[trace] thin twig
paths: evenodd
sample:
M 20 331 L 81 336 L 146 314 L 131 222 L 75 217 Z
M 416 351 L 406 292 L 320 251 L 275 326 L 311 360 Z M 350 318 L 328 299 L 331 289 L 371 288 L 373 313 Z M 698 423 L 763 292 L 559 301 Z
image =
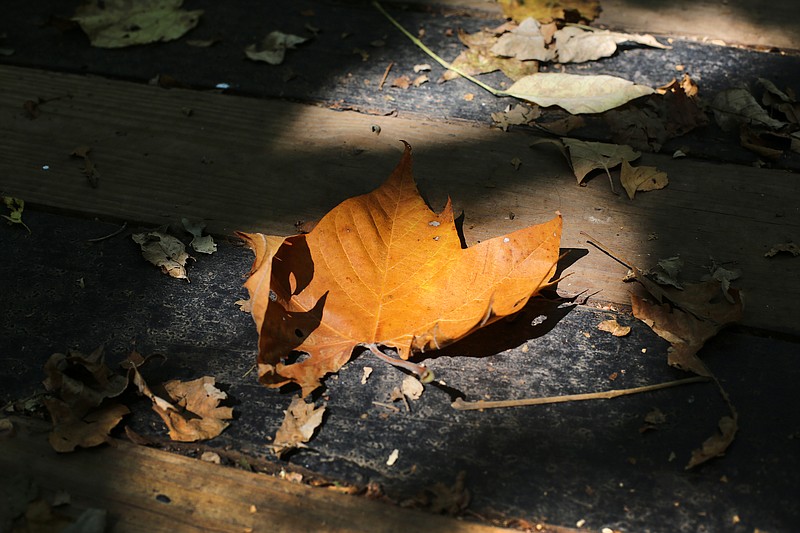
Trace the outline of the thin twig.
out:
M 244 378 L 248 376 L 250 374 L 257 368 L 257 364 L 253 364 L 242 376 L 242 378 Z
M 514 407 L 560 403 L 578 401 L 604 399 L 611 399 L 622 396 L 654 391 L 683 385 L 708 381 L 708 377 L 697 376 L 689 378 L 633 388 L 581 394 L 536 398 L 529 398 L 513 400 L 487 401 L 481 400 L 470 402 L 457 398 L 451 405 L 455 410 L 471 410 Z
M 99 242 L 113 237 L 121 233 L 125 230 L 127 226 L 127 222 L 124 222 L 123 225 L 113 232 L 107 235 L 97 238 L 87 239 L 87 242 Z
M 438 63 L 445 68 L 453 71 L 487 91 L 496 96 L 506 96 L 504 92 L 493 88 L 459 69 L 443 59 L 425 45 L 416 37 L 407 30 L 396 20 L 389 14 L 384 9 L 377 0 L 373 0 L 372 4 L 382 14 L 398 29 L 417 46 Z
M 391 61 L 390 62 L 387 66 L 381 80 L 379 84 L 378 90 L 381 92 L 385 83 L 389 73 L 395 62 Z
M 624 258 L 619 257 L 612 252 L 609 248 L 604 245 L 584 231 L 580 231 L 580 234 L 587 237 L 587 241 L 596 247 L 604 253 L 613 259 L 630 269 L 634 269 L 631 263 Z
M 373 401 L 372 404 L 375 405 L 388 409 L 394 412 L 399 412 L 400 410 L 397 406 L 383 402 Z

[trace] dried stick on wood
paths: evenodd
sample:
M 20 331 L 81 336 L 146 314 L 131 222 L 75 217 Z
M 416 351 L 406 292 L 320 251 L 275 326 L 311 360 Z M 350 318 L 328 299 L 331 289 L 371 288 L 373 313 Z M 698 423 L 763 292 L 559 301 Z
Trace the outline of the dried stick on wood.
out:
M 451 405 L 455 410 L 471 410 L 514 407 L 549 404 L 588 400 L 611 399 L 621 396 L 636 394 L 695 383 L 708 382 L 708 378 L 699 376 L 689 378 L 633 388 L 591 393 L 535 398 L 528 398 L 512 400 L 486 401 L 482 400 L 467 402 L 458 397 Z

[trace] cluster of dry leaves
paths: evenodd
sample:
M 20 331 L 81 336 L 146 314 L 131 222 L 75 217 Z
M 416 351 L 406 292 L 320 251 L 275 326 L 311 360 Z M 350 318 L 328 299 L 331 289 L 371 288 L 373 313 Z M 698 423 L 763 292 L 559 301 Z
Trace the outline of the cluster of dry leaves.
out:
M 573 114 L 588 113 L 600 113 L 619 106 L 629 101 L 655 92 L 652 88 L 635 84 L 623 79 L 606 75 L 586 76 L 557 73 L 539 73 L 540 62 L 559 63 L 578 63 L 595 60 L 613 55 L 619 43 L 627 42 L 658 48 L 668 48 L 649 35 L 626 34 L 576 25 L 564 25 L 563 21 L 543 24 L 532 18 L 527 18 L 519 24 L 507 22 L 493 29 L 487 29 L 471 34 L 459 30 L 459 39 L 467 48 L 449 65 L 451 69 L 443 75 L 440 81 L 446 81 L 465 74 L 472 76 L 500 70 L 514 82 L 503 94 L 513 96 L 545 107 L 555 105 Z
M 449 202 L 441 214 L 432 213 L 419 196 L 411 172 L 411 149 L 407 144 L 402 159 L 387 181 L 372 193 L 346 200 L 326 215 L 309 233 L 286 238 L 257 234 L 240 234 L 257 255 L 246 285 L 259 335 L 259 380 L 272 388 L 295 382 L 307 398 L 326 374 L 337 371 L 358 348 L 366 348 L 381 358 L 423 376 L 423 368 L 406 361 L 413 355 L 445 346 L 502 317 L 514 314 L 552 280 L 558 258 L 561 218 L 461 249 Z M 713 380 L 713 374 L 696 355 L 705 342 L 727 324 L 740 320 L 743 309 L 742 295 L 729 285 L 740 273 L 715 265 L 706 281 L 686 284 L 679 280 L 680 258 L 669 258 L 648 272 L 632 267 L 632 276 L 646 291 L 632 296 L 634 315 L 671 343 L 668 364 Z M 285 444 L 278 453 L 303 445 L 322 421 L 324 409 L 295 397 L 279 434 Z M 688 469 L 724 453 L 736 433 L 737 413 L 721 386 L 717 383 L 731 413 L 720 420 L 720 430 L 693 453 Z M 570 145 L 566 138 L 564 146 L 571 150 L 576 176 L 593 168 L 580 158 L 581 145 Z M 393 400 L 419 397 L 423 384 L 410 376 L 420 390 L 400 390 Z M 607 154 L 605 168 L 625 161 L 634 154 Z M 607 322 L 601 327 L 621 337 L 630 331 Z M 288 359 L 293 351 L 309 356 L 299 362 Z M 390 358 L 386 351 L 396 352 L 401 359 Z
M 163 419 L 172 440 L 187 442 L 213 438 L 224 430 L 232 417 L 232 408 L 218 406 L 226 398 L 226 394 L 215 387 L 215 379 L 206 376 L 187 382 L 172 380 L 161 385 L 157 394 L 142 376 L 141 369 L 151 357 L 145 357 L 133 350 L 122 363 L 120 371 L 113 371 L 105 362 L 103 346 L 87 355 L 74 350 L 53 354 L 46 363 L 44 386 L 48 393 L 44 399 L 44 403 L 53 421 L 53 430 L 49 437 L 50 444 L 58 452 L 72 452 L 77 447 L 93 447 L 108 441 L 110 432 L 130 410 L 119 400 L 131 385 L 140 394 L 152 401 L 152 409 Z M 125 428 L 129 435 L 136 439 L 130 428 Z
M 742 292 L 730 286 L 732 281 L 740 277 L 741 271 L 728 269 L 713 263 L 706 278 L 699 282 L 684 282 L 679 278 L 683 263 L 679 256 L 662 260 L 652 269 L 642 270 L 619 259 L 631 269 L 624 281 L 637 281 L 641 290 L 631 291 L 632 315 L 646 324 L 657 334 L 670 343 L 667 363 L 677 368 L 713 380 L 730 412 L 719 420 L 719 431 L 706 440 L 698 449 L 694 450 L 686 468 L 692 468 L 724 453 L 733 440 L 738 429 L 738 414 L 728 395 L 707 365 L 699 358 L 698 353 L 705 343 L 727 325 L 740 321 L 744 310 L 744 298 Z M 631 332 L 629 327 L 619 325 L 614 319 L 599 323 L 598 328 L 621 338 Z M 590 238 L 591 242 L 613 256 L 604 246 Z
M 407 360 L 413 355 L 442 348 L 503 317 L 514 314 L 553 279 L 559 252 L 561 217 L 462 250 L 449 201 L 441 213 L 433 213 L 419 196 L 411 172 L 411 150 L 408 144 L 399 165 L 383 185 L 371 193 L 347 200 L 328 213 L 310 233 L 285 238 L 260 234 L 240 234 L 257 255 L 246 285 L 251 297 L 249 307 L 259 332 L 258 379 L 271 388 L 294 382 L 303 392 L 292 400 L 272 447 L 280 455 L 307 442 L 322 421 L 326 410 L 304 400 L 328 373 L 335 372 L 359 349 L 367 349 L 386 361 L 423 376 L 426 369 Z M 610 169 L 620 166 L 621 184 L 632 201 L 636 193 L 666 187 L 667 175 L 652 167 L 632 167 L 641 150 L 659 151 L 664 142 L 708 122 L 697 98 L 697 87 L 688 76 L 655 90 L 612 76 L 583 76 L 539 72 L 540 63 L 580 63 L 614 55 L 620 42 L 668 49 L 652 36 L 605 31 L 569 22 L 590 21 L 600 12 L 596 2 L 571 0 L 546 5 L 502 0 L 503 11 L 515 21 L 471 34 L 458 31 L 465 48 L 439 81 L 502 70 L 514 83 L 506 90 L 493 92 L 527 101 L 492 117 L 505 130 L 514 125 L 535 124 L 561 137 L 539 141 L 558 146 L 581 185 L 592 170 L 604 170 L 614 190 Z M 156 394 L 139 372 L 148 359 L 133 351 L 124 362 L 121 374 L 106 367 L 101 347 L 88 356 L 77 352 L 53 355 L 46 366 L 47 407 L 55 423 L 50 443 L 60 452 L 103 443 L 129 409 L 116 401 L 130 386 L 149 399 L 175 440 L 190 441 L 214 437 L 227 426 L 232 409 L 218 406 L 225 396 L 208 376 L 191 382 L 168 381 Z M 669 364 L 711 379 L 714 376 L 696 353 L 722 326 L 742 318 L 742 296 L 728 285 L 735 273 L 716 268 L 708 281 L 679 284 L 675 264 L 666 261 L 650 273 L 631 268 L 646 294 L 632 294 L 633 314 L 670 342 Z M 154 0 L 137 5 L 120 0 L 85 3 L 74 16 L 95 46 L 110 48 L 177 39 L 196 26 L 203 11 L 184 11 L 181 0 Z M 761 104 L 744 88 L 721 92 L 711 105 L 716 119 L 724 129 L 739 128 L 742 145 L 771 160 L 800 145 L 800 109 L 794 95 L 760 79 L 764 92 Z M 180 240 L 162 231 L 133 234 L 146 259 L 173 277 L 186 279 L 187 250 Z M 276 31 L 244 50 L 248 59 L 280 65 L 287 52 L 309 39 Z M 720 419 L 720 431 L 693 454 L 689 468 L 724 452 L 736 432 L 737 413 L 729 401 L 730 415 Z M 581 141 L 564 135 L 582 124 L 581 113 L 601 113 L 617 144 Z M 200 225 L 183 220 L 196 252 L 212 253 L 216 246 Z M 555 123 L 537 124 L 541 107 L 556 105 L 572 115 Z M 84 160 L 84 173 L 94 187 L 100 177 L 85 145 L 71 154 Z M 4 198 L 11 213 L 6 219 L 21 225 L 22 202 Z M 390 400 L 419 397 L 421 383 L 413 377 L 415 385 Z M 616 323 L 602 326 L 616 336 L 628 333 Z M 292 351 L 309 355 L 303 361 L 290 361 Z M 211 46 L 218 40 L 190 42 L 194 46 Z M 419 65 L 418 73 L 431 70 L 429 65 Z
M 164 229 L 160 230 L 131 234 L 132 239 L 141 247 L 142 254 L 145 259 L 166 274 L 172 277 L 189 281 L 186 269 L 187 262 L 191 257 L 186 251 L 184 243 L 178 238 L 169 233 Z M 211 235 L 202 235 L 206 225 L 203 221 L 191 221 L 184 217 L 182 221 L 182 229 L 191 236 L 190 247 L 198 253 L 211 254 L 217 250 L 217 246 Z
M 188 11 L 181 8 L 184 0 L 151 0 L 136 2 L 131 2 L 124 0 L 89 0 L 78 7 L 71 21 L 78 24 L 90 39 L 92 46 L 103 48 L 117 48 L 176 40 L 182 37 L 198 25 L 203 14 L 204 10 L 194 10 Z M 254 61 L 261 61 L 274 65 L 282 63 L 287 51 L 310 39 L 273 30 L 261 42 L 247 46 L 244 51 L 246 57 Z M 220 37 L 205 40 L 191 39 L 186 40 L 188 45 L 198 47 L 210 47 L 221 41 Z M 158 83 L 172 85 L 175 80 L 163 80 Z M 308 26 L 308 30 L 314 35 L 318 29 Z
M 759 155 L 763 160 L 772 161 L 779 159 L 787 152 L 800 153 L 800 104 L 794 91 L 790 87 L 783 91 L 768 79 L 758 78 L 757 83 L 761 93 L 760 101 L 754 95 L 752 91 L 744 87 L 739 87 L 722 91 L 716 95 L 711 105 L 717 123 L 725 131 L 738 131 L 741 146 Z

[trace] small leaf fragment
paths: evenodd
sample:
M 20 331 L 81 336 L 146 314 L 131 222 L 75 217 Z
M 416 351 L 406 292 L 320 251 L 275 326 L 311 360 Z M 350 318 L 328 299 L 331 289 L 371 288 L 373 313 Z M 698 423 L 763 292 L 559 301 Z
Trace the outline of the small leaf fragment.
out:
M 424 391 L 424 386 L 417 377 L 411 375 L 407 375 L 401 384 L 401 390 L 403 394 L 411 400 L 418 400 Z
M 643 166 L 635 167 L 631 166 L 626 160 L 623 160 L 621 169 L 620 180 L 630 199 L 633 200 L 637 191 L 649 191 L 663 189 L 668 183 L 668 178 L 666 173 L 658 170 L 656 167 Z
M 522 104 L 518 104 L 513 107 L 509 105 L 504 111 L 491 114 L 491 118 L 498 127 L 506 132 L 510 126 L 527 124 L 538 118 L 541 114 L 541 109 L 537 106 L 530 106 Z
M 610 333 L 614 336 L 618 337 L 622 337 L 628 335 L 631 330 L 631 326 L 624 326 L 620 324 L 614 319 L 608 319 L 610 320 L 605 320 L 599 323 L 597 327 L 599 330 L 604 331 Z
M 248 58 L 254 61 L 261 61 L 273 65 L 280 65 L 284 60 L 286 51 L 290 49 L 295 49 L 297 45 L 304 43 L 309 39 L 292 34 L 288 34 L 278 31 L 273 31 L 264 38 L 260 45 L 252 44 L 245 49 L 245 53 Z
M 693 450 L 690 460 L 685 468 L 688 470 L 713 458 L 723 455 L 733 441 L 738 430 L 738 426 L 734 411 L 734 416 L 724 416 L 720 418 L 718 425 L 719 431 L 704 441 L 700 448 Z
M 394 449 L 390 454 L 386 462 L 387 467 L 388 466 L 393 466 L 397 461 L 399 457 L 399 451 L 398 449 Z
M 158 267 L 166 274 L 178 279 L 188 279 L 185 268 L 189 256 L 185 251 L 185 246 L 180 240 L 170 235 L 156 231 L 144 233 L 133 234 L 132 239 L 141 246 L 143 258 Z
M 24 223 L 22 219 L 25 203 L 22 199 L 9 196 L 2 196 L 3 203 L 10 211 L 9 215 L 0 215 L 3 218 L 7 220 L 9 224 L 18 224 L 24 227 L 30 234 L 31 232 L 30 228 Z
M 322 422 L 326 406 L 315 407 L 313 403 L 308 403 L 299 396 L 295 396 L 285 412 L 285 416 L 281 426 L 278 430 L 271 446 L 274 453 L 279 457 L 291 450 L 302 447 L 312 438 L 316 429 Z
M 82 158 L 84 161 L 84 167 L 82 170 L 92 188 L 97 188 L 99 185 L 100 174 L 89 155 L 91 148 L 90 146 L 78 146 L 71 152 L 71 156 Z
M 780 243 L 773 245 L 769 251 L 764 254 L 764 257 L 770 258 L 775 256 L 781 253 L 786 253 L 790 254 L 795 257 L 800 256 L 800 247 L 796 243 L 790 242 Z
M 216 252 L 217 246 L 211 235 L 203 235 L 202 233 L 206 226 L 205 222 L 199 221 L 193 222 L 184 217 L 182 220 L 183 227 L 193 236 L 193 238 L 189 245 L 196 251 L 200 253 L 209 254 Z

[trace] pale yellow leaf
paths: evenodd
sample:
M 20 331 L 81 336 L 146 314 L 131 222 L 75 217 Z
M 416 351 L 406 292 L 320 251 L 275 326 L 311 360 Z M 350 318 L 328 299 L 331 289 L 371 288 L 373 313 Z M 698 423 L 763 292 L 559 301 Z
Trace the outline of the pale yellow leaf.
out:
M 631 166 L 627 161 L 622 161 L 620 180 L 630 199 L 633 201 L 636 191 L 649 191 L 663 189 L 668 183 L 668 178 L 666 173 L 658 170 L 656 167 L 643 166 L 635 167 Z
M 573 114 L 600 113 L 624 104 L 634 99 L 655 92 L 652 88 L 636 84 L 618 77 L 603 75 L 586 76 L 562 73 L 537 73 L 521 78 L 504 93 L 545 107 L 558 106 Z

